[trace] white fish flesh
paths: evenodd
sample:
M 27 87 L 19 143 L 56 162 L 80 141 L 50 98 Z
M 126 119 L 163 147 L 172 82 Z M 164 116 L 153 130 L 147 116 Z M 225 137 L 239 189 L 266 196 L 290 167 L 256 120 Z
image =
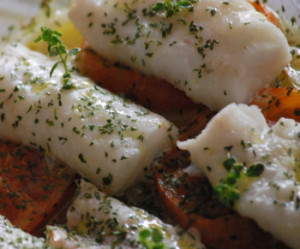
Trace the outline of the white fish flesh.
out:
M 269 85 L 290 61 L 290 50 L 286 39 L 280 30 L 268 21 L 263 15 L 259 13 L 246 0 L 230 0 L 226 1 L 216 0 L 174 1 L 178 5 L 167 5 L 168 1 L 148 0 L 73 0 L 69 16 L 75 25 L 91 45 L 100 55 L 109 60 L 121 62 L 135 70 L 167 80 L 176 87 L 182 90 L 193 100 L 198 103 L 202 103 L 214 110 L 219 110 L 231 102 L 244 103 L 249 103 L 256 92 L 260 89 Z M 190 4 L 178 6 L 179 2 L 187 2 Z
M 160 116 L 152 113 L 147 110 L 110 93 L 100 88 L 88 79 L 74 74 L 71 80 L 77 89 L 63 89 L 62 76 L 64 72 L 62 66 L 56 69 L 53 76 L 48 75 L 55 62 L 44 55 L 33 52 L 20 44 L 11 44 L 0 49 L 0 137 L 35 147 L 55 158 L 61 160 L 108 193 L 119 193 L 142 178 L 156 156 L 171 145 L 177 134 L 177 128 Z
M 177 227 L 174 227 L 165 223 L 141 209 L 127 206 L 118 200 L 108 196 L 98 190 L 94 185 L 82 180 L 79 186 L 77 195 L 74 200 L 67 213 L 67 226 L 70 230 L 74 230 L 85 235 L 102 240 L 102 244 L 114 245 L 118 248 L 138 248 L 143 249 L 140 238 L 140 234 L 145 230 L 151 234 L 154 230 L 158 231 L 161 236 L 161 242 L 169 248 L 184 249 L 204 249 L 205 247 L 200 240 L 198 231 L 192 229 L 188 232 L 184 232 Z M 151 239 L 151 235 L 147 239 Z
M 178 142 L 179 148 L 190 151 L 192 161 L 203 170 L 214 187 L 224 192 L 219 197 L 227 202 L 232 193 L 235 197 L 230 200 L 234 208 L 243 216 L 249 217 L 256 221 L 259 226 L 292 248 L 300 248 L 300 173 L 299 166 L 300 144 L 300 125 L 293 120 L 282 118 L 270 129 L 258 107 L 242 105 L 231 104 L 218 113 L 198 137 L 184 142 Z

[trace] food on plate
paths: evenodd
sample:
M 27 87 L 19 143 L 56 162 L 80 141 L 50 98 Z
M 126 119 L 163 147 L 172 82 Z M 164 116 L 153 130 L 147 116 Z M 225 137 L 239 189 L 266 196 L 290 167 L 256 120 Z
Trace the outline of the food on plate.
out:
M 257 11 L 262 13 L 268 20 L 269 21 L 273 24 L 279 28 L 281 28 L 280 19 L 278 15 L 276 13 L 261 2 L 259 1 L 253 1 L 249 0 L 247 1 L 253 5 L 253 6 Z
M 206 247 L 200 242 L 199 235 L 195 230 L 191 230 L 184 232 L 179 228 L 164 223 L 159 219 L 138 208 L 130 208 L 116 199 L 108 196 L 101 192 L 92 184 L 82 180 L 78 187 L 77 194 L 68 212 L 68 222 L 66 228 L 55 226 L 47 226 L 46 233 L 46 239 L 34 237 L 11 225 L 9 221 L 0 215 L 0 247 L 8 249 L 19 248 L 27 249 L 34 248 L 65 249 L 86 249 L 115 248 L 166 248 L 203 249 Z
M 1 90 L 0 97 L 2 105 L 0 128 L 2 138 L 18 142 L 35 147 L 59 159 L 93 182 L 108 193 L 120 193 L 143 176 L 156 155 L 160 153 L 171 145 L 177 134 L 177 128 L 160 116 L 152 113 L 145 109 L 116 96 L 105 90 L 98 87 L 88 79 L 74 74 L 72 78 L 73 89 L 64 89 L 65 85 L 61 78 L 64 72 L 62 67 L 58 67 L 50 78 L 49 73 L 56 62 L 40 54 L 31 51 L 20 44 L 10 44 L 2 47 L 0 62 Z
M 61 166 L 56 174 L 57 167 L 49 166 L 48 161 L 54 158 L 53 165 L 62 165 L 61 160 L 97 186 L 81 179 L 76 198 L 68 210 L 66 227 L 48 226 L 45 232 L 46 239 L 38 239 L 43 247 L 56 248 L 174 248 L 205 248 L 199 237 L 208 248 L 287 248 L 277 238 L 293 248 L 297 242 L 296 233 L 281 232 L 277 223 L 271 224 L 272 211 L 259 220 L 256 218 L 266 210 L 258 210 L 254 216 L 246 214 L 250 219 L 237 214 L 239 204 L 257 182 L 266 183 L 265 174 L 270 175 L 272 165 L 277 169 L 276 178 L 283 171 L 280 159 L 288 164 L 294 154 L 296 137 L 292 142 L 284 138 L 284 146 L 293 148 L 260 158 L 262 162 L 247 163 L 238 152 L 252 159 L 267 148 L 280 149 L 281 135 L 292 136 L 280 126 L 284 123 L 292 125 L 293 121 L 282 120 L 270 130 L 257 108 L 232 105 L 228 107 L 233 127 L 242 134 L 248 134 L 243 127 L 260 126 L 264 137 L 257 144 L 238 140 L 231 131 L 226 135 L 223 127 L 210 136 L 210 143 L 220 149 L 201 159 L 211 171 L 197 168 L 191 161 L 189 153 L 175 146 L 174 142 L 193 138 L 202 132 L 201 138 L 227 109 L 223 110 L 214 118 L 215 112 L 230 102 L 251 102 L 260 105 L 271 126 L 283 115 L 297 119 L 297 90 L 267 89 L 272 81 L 279 87 L 279 78 L 273 81 L 290 59 L 290 49 L 280 30 L 285 31 L 274 14 L 258 1 L 250 4 L 243 0 L 217 1 L 210 0 L 118 1 L 74 0 L 70 16 L 86 38 L 81 54 L 68 64 L 66 59 L 78 53 L 80 49 L 70 49 L 81 45 L 83 38 L 66 17 L 66 9 L 55 11 L 47 7 L 46 17 L 34 18 L 17 39 L 28 47 L 51 55 L 51 59 L 27 49 L 11 37 L 11 44 L 1 45 L 0 70 L 0 135 L 3 139 L 15 141 L 37 148 L 42 162 L 33 172 L 31 164 L 24 166 L 30 153 L 18 161 L 19 147 L 13 144 L 7 148 L 18 152 L 9 155 L 9 163 L 2 169 L 0 187 L 1 194 L 0 213 L 8 217 L 14 224 L 31 233 L 37 234 L 57 209 L 55 205 L 65 198 L 67 207 L 75 187 L 70 183 L 75 175 Z M 138 208 L 128 208 L 134 203 L 168 221 L 181 225 L 184 230 L 170 225 Z M 124 96 L 177 122 L 179 130 L 169 121 L 123 98 Z M 246 115 L 240 109 L 258 114 L 258 119 L 239 127 Z M 292 48 L 293 60 L 280 76 L 290 72 L 296 61 L 298 48 Z M 284 188 L 277 189 L 277 183 L 267 185 L 286 199 Z M 42 26 L 42 35 L 37 34 L 39 24 L 58 28 L 62 34 Z M 211 177 L 214 161 L 221 167 L 219 175 Z M 204 175 L 220 180 L 213 189 Z M 125 204 L 100 192 L 99 188 L 110 195 L 118 195 Z M 102 87 L 96 86 L 90 79 L 77 75 L 83 73 L 95 80 Z M 227 146 L 224 154 L 223 144 L 235 140 L 235 147 Z M 292 179 L 286 179 L 287 184 L 299 177 L 291 171 Z M 122 97 L 115 96 L 103 88 L 121 93 Z M 298 198 L 295 192 L 290 201 L 297 205 Z M 206 153 L 201 151 L 194 155 L 192 150 L 192 159 Z M 278 222 L 286 223 L 284 211 Z M 246 207 L 251 211 L 259 208 L 252 204 Z M 192 142 L 177 143 L 183 148 Z M 234 151 L 238 143 L 244 149 Z M 224 142 L 217 135 L 228 137 Z M 45 169 L 44 175 L 35 174 Z M 45 40 L 48 44 L 33 41 Z M 251 4 L 265 16 L 255 11 Z M 259 228 L 272 232 L 273 236 Z M 39 192 L 34 199 L 32 193 Z M 190 113 L 195 116 L 189 121 Z M 161 210 L 164 204 L 167 212 Z M 262 226 L 266 220 L 271 223 Z M 208 105 L 209 109 L 198 102 Z M 260 148 L 253 152 L 253 147 Z
M 197 228 L 201 235 L 201 239 L 204 244 L 213 248 L 231 249 L 250 248 L 269 248 L 284 249 L 288 247 L 276 240 L 268 233 L 262 230 L 253 220 L 241 216 L 229 208 L 223 205 L 216 197 L 212 188 L 203 171 L 193 164 L 187 151 L 175 147 L 162 158 L 161 163 L 163 166 L 158 170 L 156 170 L 156 183 L 159 194 L 170 216 L 181 226 L 186 229 L 192 227 Z M 215 113 L 205 110 L 200 113 L 190 122 L 179 128 L 179 141 L 183 141 L 194 137 L 201 133 Z
M 270 124 L 276 122 L 282 117 L 294 119 L 295 121 L 300 122 L 300 94 L 299 90 L 294 89 L 290 87 L 286 88 L 271 88 L 263 89 L 254 99 L 252 103 L 256 105 L 261 108 L 262 112 Z
M 172 4 L 168 1 L 160 2 L 155 0 L 147 1 L 116 1 L 78 0 L 73 2 L 70 12 L 70 18 L 92 47 L 103 57 L 110 61 L 117 61 L 141 72 L 166 80 L 185 92 L 195 103 L 201 103 L 214 110 L 218 110 L 232 102 L 249 103 L 256 92 L 270 83 L 290 61 L 290 50 L 286 39 L 280 30 L 271 23 L 249 3 L 243 0 L 219 1 L 206 0 L 202 1 L 180 1 Z
M 199 107 L 181 91 L 177 89 L 166 81 L 155 78 L 130 69 L 130 68 L 117 64 L 111 63 L 103 58 L 95 52 L 91 46 L 85 41 L 81 53 L 78 55 L 77 62 L 80 71 L 96 82 L 102 87 L 111 91 L 117 94 L 124 94 L 128 98 L 137 103 L 155 112 L 164 114 L 188 112 Z
M 206 247 L 200 242 L 198 232 L 192 231 L 184 232 L 180 229 L 164 223 L 159 219 L 138 208 L 130 208 L 119 201 L 100 192 L 94 185 L 82 180 L 79 186 L 77 195 L 69 209 L 67 215 L 67 227 L 80 233 L 95 238 L 104 244 L 112 245 L 117 248 L 131 247 L 138 248 L 193 248 L 202 249 Z
M 46 235 L 46 242 L 49 246 L 50 248 L 55 249 L 107 249 L 111 248 L 110 245 L 105 245 L 97 243 L 95 239 L 85 236 L 79 234 L 74 231 L 68 232 L 70 231 L 68 231 L 62 227 L 54 226 L 47 226 Z
M 155 112 L 161 113 L 163 115 L 173 113 L 192 112 L 190 111 L 201 107 L 197 105 L 181 91 L 177 89 L 166 81 L 155 78 L 130 69 L 130 68 L 120 64 L 121 63 L 112 63 L 103 58 L 85 41 L 83 44 L 81 53 L 78 56 L 76 62 L 81 72 L 88 76 L 103 87 L 117 94 L 123 94 L 128 98 Z M 260 2 L 250 2 L 256 9 L 261 12 L 274 24 L 280 28 L 280 24 L 278 18 L 272 11 Z
M 4 217 L 0 215 L 0 248 L 7 249 L 89 249 L 112 248 L 107 246 L 101 245 L 93 239 L 82 236 L 74 232 L 75 231 L 70 232 L 65 229 L 61 227 L 53 226 L 48 226 L 46 232 L 46 239 L 38 237 L 33 236 L 14 226 Z
M 213 248 L 232 249 L 249 248 L 264 249 L 269 248 L 286 249 L 287 247 L 280 242 L 275 240 L 270 234 L 262 230 L 258 226 L 253 220 L 241 216 L 229 208 L 224 206 L 215 197 L 213 189 L 204 174 L 196 173 L 195 165 L 184 168 L 175 169 L 171 167 L 160 170 L 156 173 L 157 177 L 157 182 L 159 193 L 169 213 L 179 225 L 186 229 L 192 227 L 196 228 L 201 234 L 201 239 L 204 244 Z
M 192 161 L 203 170 L 214 188 L 215 192 L 224 204 L 235 209 L 243 216 L 251 218 L 257 222 L 260 227 L 293 248 L 297 248 L 300 242 L 298 234 L 300 221 L 299 208 L 299 193 L 300 189 L 299 178 L 299 142 L 300 127 L 295 120 L 282 118 L 270 128 L 257 106 L 251 106 L 231 104 L 218 113 L 198 137 L 184 142 L 178 142 L 179 148 L 190 151 Z

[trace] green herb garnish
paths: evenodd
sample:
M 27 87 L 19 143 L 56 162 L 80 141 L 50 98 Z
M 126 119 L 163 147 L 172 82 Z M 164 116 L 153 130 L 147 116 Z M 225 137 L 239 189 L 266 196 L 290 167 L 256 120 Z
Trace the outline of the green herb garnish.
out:
M 168 18 L 179 12 L 183 9 L 188 9 L 189 11 L 193 11 L 193 4 L 199 1 L 197 0 L 164 0 L 164 2 L 159 2 L 151 5 L 150 7 L 150 11 L 145 13 L 146 14 L 153 16 L 159 13 L 163 13 L 166 19 L 167 18 Z
M 230 156 L 224 161 L 223 166 L 229 173 L 225 179 L 219 184 L 215 186 L 214 191 L 215 194 L 223 204 L 232 208 L 237 200 L 239 200 L 241 192 L 238 185 L 240 180 L 244 177 L 250 177 L 248 178 L 258 177 L 261 175 L 264 169 L 264 165 L 260 163 L 256 164 L 253 164 L 248 167 L 244 164 L 238 163 L 234 157 Z
M 60 63 L 61 64 L 63 65 L 65 72 L 62 77 L 63 83 L 63 89 L 74 89 L 75 87 L 71 80 L 71 73 L 68 68 L 67 65 L 67 60 L 69 56 L 75 55 L 79 53 L 80 52 L 80 48 L 74 48 L 69 51 L 67 49 L 65 45 L 60 38 L 63 35 L 59 32 L 51 29 L 45 26 L 41 27 L 41 35 L 34 41 L 37 42 L 44 41 L 48 43 L 48 52 L 50 57 L 52 57 L 59 56 L 61 60 L 55 63 L 50 71 L 50 77 L 52 77 L 53 73 Z
M 151 229 L 143 229 L 139 234 L 139 240 L 142 245 L 147 249 L 165 249 L 166 247 L 166 246 L 163 242 L 163 235 L 161 231 L 157 228 L 153 228 Z

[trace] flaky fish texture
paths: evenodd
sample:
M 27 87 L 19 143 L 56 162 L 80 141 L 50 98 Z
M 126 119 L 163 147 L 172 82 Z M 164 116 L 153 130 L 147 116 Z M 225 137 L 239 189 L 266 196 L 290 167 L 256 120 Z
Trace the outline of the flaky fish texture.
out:
M 256 92 L 271 83 L 288 63 L 290 59 L 289 47 L 286 39 L 280 30 L 259 13 L 246 0 L 233 0 L 225 1 L 217 0 L 185 1 L 184 5 L 181 0 L 171 4 L 167 1 L 145 0 L 74 0 L 69 15 L 75 25 L 86 39 L 99 54 L 110 61 L 123 63 L 135 70 L 167 80 L 186 93 L 193 101 L 204 104 L 214 110 L 219 110 L 231 102 L 244 103 L 249 103 Z
M 190 152 L 192 161 L 204 172 L 216 190 L 219 190 L 221 200 L 227 204 L 232 204 L 233 208 L 243 216 L 251 218 L 263 229 L 292 248 L 299 248 L 300 242 L 299 234 L 300 228 L 300 184 L 299 179 L 300 125 L 291 119 L 281 118 L 275 125 L 270 128 L 261 112 L 257 106 L 251 106 L 231 104 L 226 107 L 216 115 L 198 137 L 182 142 L 178 142 L 179 147 Z
M 35 147 L 53 157 L 61 160 L 108 193 L 119 193 L 142 178 L 154 158 L 172 144 L 172 139 L 176 140 L 177 128 L 160 116 L 152 113 L 145 109 L 127 101 L 97 86 L 87 78 L 73 74 L 72 82 L 76 89 L 64 89 L 62 77 L 64 71 L 62 67 L 57 68 L 51 78 L 48 74 L 55 62 L 44 55 L 31 51 L 19 43 L 1 47 L 0 66 L 0 137 Z

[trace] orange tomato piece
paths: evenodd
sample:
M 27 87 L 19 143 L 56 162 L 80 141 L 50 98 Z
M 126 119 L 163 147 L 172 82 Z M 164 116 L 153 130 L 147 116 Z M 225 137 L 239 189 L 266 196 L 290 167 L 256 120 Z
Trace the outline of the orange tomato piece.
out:
M 253 0 L 248 0 L 248 2 L 252 4 L 255 9 L 259 12 L 260 12 L 265 15 L 266 18 L 272 23 L 279 28 L 281 28 L 280 22 L 279 22 L 278 18 L 277 18 L 275 13 L 268 8 L 268 7 L 261 3 L 262 2 L 258 0 L 252 1 Z
M 44 154 L 37 151 L 31 148 L 10 142 L 0 141 L 0 214 L 6 216 L 13 224 L 30 233 L 37 235 L 46 223 L 58 213 L 61 208 L 70 201 L 75 190 L 74 181 L 74 173 L 67 168 L 63 164 L 59 164 L 52 167 L 48 165 Z
M 260 91 L 251 104 L 254 104 L 261 108 L 262 112 L 270 124 L 278 121 L 281 117 L 290 118 L 300 122 L 300 91 L 290 88 L 267 88 Z
M 195 109 L 199 106 L 192 102 L 185 94 L 185 93 L 175 88 L 169 83 L 163 80 L 152 77 L 109 62 L 93 51 L 87 42 L 85 42 L 81 52 L 78 56 L 78 63 L 80 71 L 103 87 L 117 94 L 123 94 L 128 98 L 135 102 L 144 106 L 155 112 L 162 113 L 175 113 L 182 112 L 186 110 Z

